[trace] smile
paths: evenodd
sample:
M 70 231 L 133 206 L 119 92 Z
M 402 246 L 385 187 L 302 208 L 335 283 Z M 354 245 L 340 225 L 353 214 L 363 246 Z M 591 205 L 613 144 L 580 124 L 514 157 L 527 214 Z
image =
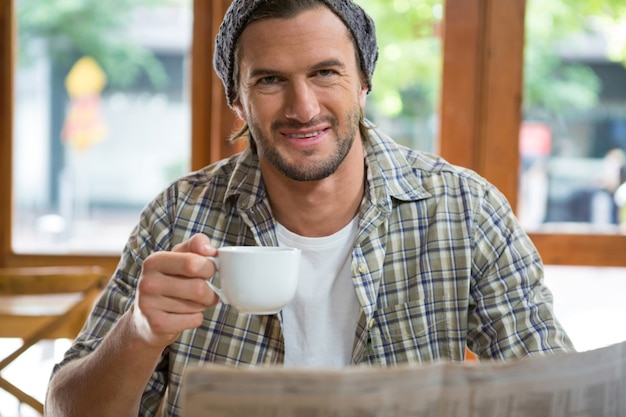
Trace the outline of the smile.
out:
M 290 133 L 289 138 L 301 139 L 305 138 L 309 138 L 314 137 L 323 133 L 323 131 L 316 131 L 312 132 L 303 134 L 291 134 Z

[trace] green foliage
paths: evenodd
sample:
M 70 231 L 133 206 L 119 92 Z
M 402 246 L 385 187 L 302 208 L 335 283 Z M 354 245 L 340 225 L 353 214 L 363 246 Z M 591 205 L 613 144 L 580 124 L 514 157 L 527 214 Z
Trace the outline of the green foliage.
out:
M 524 106 L 526 113 L 533 114 L 544 113 L 553 114 L 566 112 L 579 108 L 588 108 L 596 104 L 600 87 L 599 81 L 591 69 L 586 66 L 563 62 L 556 52 L 560 45 L 573 41 L 572 35 L 583 33 L 591 34 L 589 1 L 552 1 L 530 0 L 527 2 L 524 86 Z M 594 0 L 594 3 L 601 3 L 607 0 Z
M 441 0 L 356 0 L 375 19 L 379 46 L 379 62 L 373 80 L 373 88 L 370 100 L 377 113 L 391 117 L 401 115 L 411 116 L 432 114 L 438 97 L 441 67 L 441 40 L 433 35 L 441 21 L 441 16 L 436 15 L 441 9 Z
M 90 55 L 104 68 L 111 86 L 122 87 L 132 84 L 144 70 L 154 86 L 163 86 L 167 80 L 165 72 L 150 50 L 132 42 L 126 35 L 126 29 L 130 23 L 132 7 L 153 6 L 163 3 L 163 0 L 17 0 L 20 47 L 20 62 L 27 65 L 30 61 L 30 48 L 35 41 L 43 41 L 50 58 L 62 66 L 69 67 L 79 56 Z
M 525 64 L 524 79 L 525 83 L 524 102 L 525 111 L 557 113 L 596 105 L 600 87 L 599 80 L 589 67 L 565 62 L 555 53 L 563 42 L 571 41 L 573 35 L 583 32 L 591 33 L 599 27 L 603 28 L 612 27 L 626 21 L 626 0 L 527 0 Z M 379 63 L 373 82 L 373 90 L 370 100 L 378 113 L 391 117 L 401 115 L 412 116 L 432 113 L 436 110 L 441 74 L 441 59 L 442 43 L 436 32 L 442 0 L 356 0 L 376 20 L 380 51 Z M 622 39 L 613 39 L 611 59 L 626 63 L 626 33 Z
M 596 103 L 600 86 L 596 76 L 588 67 L 570 64 L 564 67 L 560 57 L 555 53 L 555 49 L 559 43 L 567 40 L 571 34 L 579 32 L 581 27 L 587 24 L 583 15 L 576 12 L 569 3 L 551 1 L 549 2 L 530 0 L 527 7 L 524 85 L 524 105 L 527 112 L 544 112 L 555 113 L 577 108 L 586 108 Z

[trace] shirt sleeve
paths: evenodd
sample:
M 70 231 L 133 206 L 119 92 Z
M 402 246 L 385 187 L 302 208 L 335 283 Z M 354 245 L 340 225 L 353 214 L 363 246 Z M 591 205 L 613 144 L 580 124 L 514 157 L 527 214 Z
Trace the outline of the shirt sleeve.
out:
M 573 344 L 554 314 L 552 293 L 545 285 L 542 261 L 533 243 L 517 221 L 507 200 L 496 188 L 488 184 L 482 199 L 478 199 L 474 224 L 472 256 L 472 278 L 470 294 L 470 310 L 468 328 L 468 344 L 470 349 L 481 357 L 504 359 L 517 358 L 540 353 L 574 351 Z

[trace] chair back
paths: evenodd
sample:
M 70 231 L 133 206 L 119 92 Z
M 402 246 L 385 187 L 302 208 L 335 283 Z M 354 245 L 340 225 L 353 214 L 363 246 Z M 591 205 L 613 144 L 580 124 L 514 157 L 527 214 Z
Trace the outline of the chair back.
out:
M 96 267 L 71 266 L 65 267 L 0 268 L 0 338 L 22 338 L 21 346 L 0 360 L 0 372 L 36 343 L 44 339 L 75 338 L 82 327 L 94 303 L 108 280 L 108 276 L 103 269 Z M 16 397 L 20 403 L 25 403 L 43 415 L 44 407 L 41 402 L 0 375 L 0 388 Z
M 82 266 L 72 266 L 70 267 L 46 267 L 0 268 L 0 337 L 26 338 L 33 333 L 33 329 L 41 327 L 44 332 L 43 338 L 74 338 L 82 326 L 92 306 L 108 279 L 108 275 L 100 267 Z

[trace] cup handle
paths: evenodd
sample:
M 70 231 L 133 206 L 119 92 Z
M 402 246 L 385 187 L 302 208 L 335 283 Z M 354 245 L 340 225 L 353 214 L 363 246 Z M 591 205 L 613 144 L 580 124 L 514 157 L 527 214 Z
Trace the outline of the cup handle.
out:
M 223 291 L 214 284 L 209 280 L 206 280 L 206 282 L 211 289 L 217 294 L 221 301 L 225 304 L 229 304 L 229 302 L 226 297 Z M 207 257 L 207 259 L 211 260 L 215 265 L 216 271 L 220 270 L 219 269 L 219 259 L 216 257 Z

